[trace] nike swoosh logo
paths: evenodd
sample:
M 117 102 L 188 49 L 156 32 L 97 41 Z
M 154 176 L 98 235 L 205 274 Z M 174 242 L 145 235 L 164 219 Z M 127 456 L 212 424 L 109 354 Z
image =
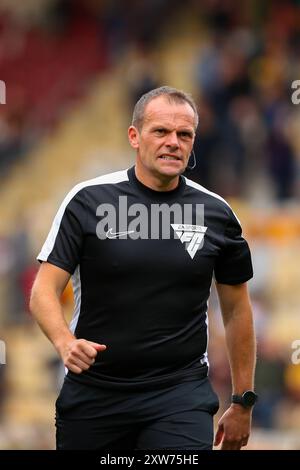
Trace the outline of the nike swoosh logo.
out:
M 107 231 L 106 236 L 107 238 L 112 239 L 127 235 L 128 234 L 136 232 L 133 230 L 129 231 L 117 232 L 113 233 L 111 228 Z

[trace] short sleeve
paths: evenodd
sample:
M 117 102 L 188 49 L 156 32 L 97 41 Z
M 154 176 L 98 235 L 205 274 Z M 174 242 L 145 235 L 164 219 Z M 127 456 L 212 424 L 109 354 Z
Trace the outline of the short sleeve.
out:
M 240 224 L 231 210 L 230 211 L 229 218 L 224 235 L 224 244 L 218 257 L 215 264 L 215 268 L 214 272 L 216 281 L 219 283 L 228 284 L 232 285 L 242 283 L 247 281 L 253 277 L 253 270 L 250 250 L 247 241 L 243 238 Z
M 84 196 L 82 191 L 75 193 L 73 189 L 66 197 L 60 207 L 55 217 L 50 231 L 41 251 L 37 257 L 38 261 L 46 261 L 59 267 L 65 270 L 71 274 L 73 274 L 78 264 L 79 264 L 83 240 L 86 213 Z

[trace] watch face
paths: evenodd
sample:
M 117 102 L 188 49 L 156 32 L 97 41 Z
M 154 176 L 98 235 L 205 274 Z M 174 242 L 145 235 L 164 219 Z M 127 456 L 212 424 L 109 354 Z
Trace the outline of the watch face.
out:
M 246 406 L 253 406 L 257 400 L 257 395 L 252 391 L 246 391 L 243 395 L 243 399 Z

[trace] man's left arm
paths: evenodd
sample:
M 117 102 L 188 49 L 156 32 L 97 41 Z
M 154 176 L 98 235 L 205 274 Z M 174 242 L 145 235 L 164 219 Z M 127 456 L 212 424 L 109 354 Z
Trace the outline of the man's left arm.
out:
M 254 382 L 254 375 L 256 356 L 256 347 L 253 323 L 252 311 L 248 292 L 247 283 L 231 285 L 216 283 L 224 323 L 226 343 L 231 371 L 232 389 L 232 393 L 240 395 L 247 390 L 253 390 Z M 214 445 L 218 445 L 222 442 L 221 450 L 238 450 L 247 444 L 250 433 L 252 408 L 245 408 L 239 404 L 231 404 L 219 421 L 216 435 Z

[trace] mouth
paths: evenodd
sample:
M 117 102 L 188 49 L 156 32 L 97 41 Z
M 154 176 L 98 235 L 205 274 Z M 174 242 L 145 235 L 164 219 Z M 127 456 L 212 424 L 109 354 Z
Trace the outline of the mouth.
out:
M 167 154 L 164 154 L 160 156 L 157 158 L 167 161 L 181 161 L 181 158 L 179 156 Z

